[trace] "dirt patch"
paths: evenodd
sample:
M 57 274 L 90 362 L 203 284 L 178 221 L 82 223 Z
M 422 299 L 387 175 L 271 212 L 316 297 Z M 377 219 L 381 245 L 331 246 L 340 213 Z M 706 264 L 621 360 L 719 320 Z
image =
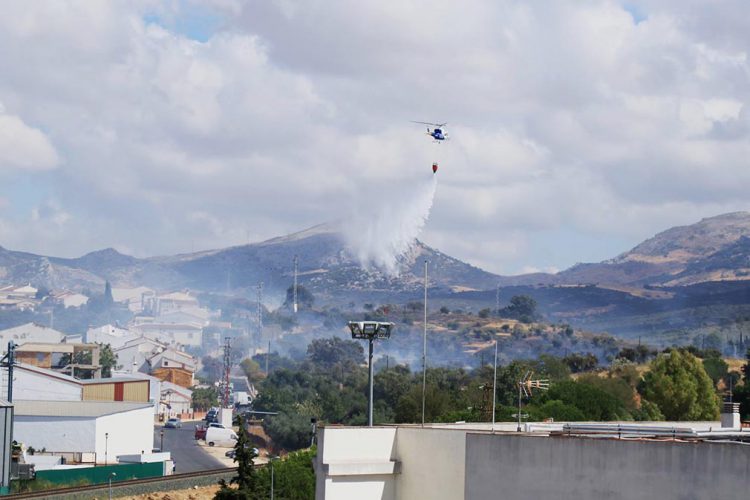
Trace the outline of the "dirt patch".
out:
M 166 492 L 161 492 L 149 493 L 132 496 L 119 497 L 117 498 L 128 500 L 197 500 L 212 499 L 219 488 L 217 484 L 210 486 L 197 486 L 189 489 L 177 490 Z

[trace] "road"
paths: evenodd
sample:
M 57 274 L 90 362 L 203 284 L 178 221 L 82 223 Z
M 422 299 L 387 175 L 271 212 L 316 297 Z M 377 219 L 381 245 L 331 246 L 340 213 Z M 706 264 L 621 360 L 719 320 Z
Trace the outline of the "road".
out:
M 222 468 L 226 466 L 219 461 L 212 457 L 199 446 L 194 438 L 195 425 L 199 422 L 183 422 L 183 427 L 179 429 L 165 429 L 160 425 L 155 425 L 154 432 L 154 448 L 161 448 L 161 437 L 160 432 L 164 430 L 163 443 L 164 451 L 169 451 L 176 464 L 176 472 L 182 473 Z

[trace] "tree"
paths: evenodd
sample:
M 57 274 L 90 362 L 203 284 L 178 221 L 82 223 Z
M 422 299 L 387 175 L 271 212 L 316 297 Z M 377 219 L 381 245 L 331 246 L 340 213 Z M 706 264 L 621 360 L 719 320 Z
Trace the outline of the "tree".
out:
M 531 297 L 527 295 L 518 295 L 512 297 L 509 305 L 501 310 L 501 315 L 504 316 L 516 319 L 524 323 L 529 323 L 535 320 L 538 316 L 537 309 L 537 302 Z
M 111 377 L 112 373 L 112 369 L 116 366 L 117 362 L 117 356 L 112 350 L 111 346 L 108 344 L 100 344 L 100 363 L 102 370 L 102 377 L 107 378 Z
M 296 450 L 308 447 L 311 441 L 311 426 L 310 417 L 296 413 L 280 413 L 277 415 L 271 416 L 263 420 L 263 428 L 273 442 L 275 446 L 288 450 Z
M 320 367 L 329 368 L 334 365 L 339 364 L 353 364 L 358 365 L 364 363 L 365 359 L 364 354 L 364 350 L 361 343 L 349 340 L 344 340 L 338 337 L 330 337 L 332 338 L 315 339 L 308 345 L 307 356 L 311 363 Z
M 686 351 L 674 349 L 669 353 L 663 353 L 650 363 L 650 370 L 644 377 L 642 394 L 648 400 L 656 404 L 667 420 L 716 420 L 719 415 L 719 399 L 715 392 L 712 382 L 699 359 Z
M 105 281 L 105 288 L 103 296 L 103 303 L 105 308 L 109 308 L 115 303 L 113 298 L 111 285 L 109 281 Z
M 231 479 L 230 484 L 238 485 L 236 489 L 230 488 L 223 479 L 219 481 L 220 487 L 219 491 L 215 494 L 214 498 L 218 500 L 222 500 L 256 498 L 260 492 L 257 475 L 254 464 L 254 459 L 257 458 L 257 454 L 250 442 L 248 435 L 246 422 L 244 417 L 241 414 L 238 418 L 238 423 L 239 429 L 237 434 L 238 438 L 234 448 L 234 460 L 237 464 L 237 475 Z
M 311 310 L 315 300 L 314 295 L 306 287 L 299 285 L 297 287 L 297 303 L 300 310 L 304 309 Z M 293 308 L 294 300 L 294 286 L 289 286 L 286 291 L 286 298 L 283 307 L 289 309 Z
M 192 405 L 195 410 L 204 411 L 212 407 L 218 406 L 218 394 L 215 387 L 210 387 L 206 388 L 193 388 L 192 397 Z
M 715 357 L 707 358 L 702 361 L 703 367 L 715 386 L 727 376 L 728 372 L 728 364 L 723 359 Z
M 240 367 L 245 375 L 249 381 L 253 382 L 257 382 L 266 376 L 261 369 L 259 362 L 249 358 L 245 358 L 240 364 Z

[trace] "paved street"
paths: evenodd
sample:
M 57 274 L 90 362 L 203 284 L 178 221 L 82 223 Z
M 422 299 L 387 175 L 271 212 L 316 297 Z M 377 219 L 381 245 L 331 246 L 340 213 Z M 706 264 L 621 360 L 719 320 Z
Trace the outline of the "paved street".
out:
M 155 425 L 154 434 L 154 448 L 161 448 L 161 440 L 160 431 L 164 431 L 163 447 L 165 451 L 170 451 L 173 459 L 176 463 L 176 472 L 180 473 L 214 469 L 225 467 L 222 463 L 208 454 L 199 446 L 194 438 L 194 433 L 195 427 L 198 422 L 183 422 L 183 427 L 179 429 L 165 429 L 160 425 Z

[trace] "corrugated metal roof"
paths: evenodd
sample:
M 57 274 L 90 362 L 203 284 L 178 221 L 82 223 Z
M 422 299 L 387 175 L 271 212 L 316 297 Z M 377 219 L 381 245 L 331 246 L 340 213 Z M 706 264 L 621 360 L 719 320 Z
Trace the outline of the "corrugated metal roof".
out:
M 153 404 L 147 403 L 111 402 L 97 401 L 42 401 L 16 400 L 13 404 L 15 408 L 14 412 L 16 416 L 38 416 L 81 417 L 98 417 L 146 408 L 153 408 Z

